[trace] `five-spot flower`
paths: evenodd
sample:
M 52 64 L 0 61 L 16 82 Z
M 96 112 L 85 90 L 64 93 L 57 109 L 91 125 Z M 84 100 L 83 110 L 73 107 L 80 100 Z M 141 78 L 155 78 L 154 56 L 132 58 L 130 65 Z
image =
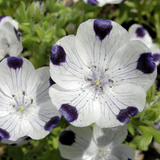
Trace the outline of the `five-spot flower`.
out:
M 60 119 L 60 115 L 57 110 L 53 105 L 49 96 L 49 87 L 54 83 L 50 77 L 49 72 L 49 67 L 45 67 L 35 70 L 33 66 L 27 59 L 20 57 L 10 57 L 3 60 L 0 64 L 0 80 L 1 78 L 0 85 L 0 139 L 7 139 L 13 141 L 15 141 L 21 137 L 28 136 L 33 139 L 41 139 L 48 135 L 54 126 L 56 126 Z
M 90 4 L 91 5 L 95 5 L 101 7 L 105 5 L 106 4 L 118 4 L 127 0 L 84 0 L 84 2 Z
M 93 128 L 93 133 L 89 127 L 79 128 L 71 126 L 67 127 L 61 134 L 59 138 L 59 149 L 62 157 L 71 160 L 133 160 L 134 158 L 134 153 L 132 149 L 128 146 L 124 144 L 121 144 L 125 139 L 127 135 L 127 125 L 121 126 L 123 127 L 107 128 L 101 128 L 99 127 L 95 124 Z
M 0 19 L 0 61 L 4 58 L 11 56 L 17 56 L 22 50 L 23 49 L 21 39 L 20 33 L 18 31 L 18 22 L 17 22 L 10 17 L 8 16 L 1 16 Z
M 50 57 L 50 71 L 51 77 L 56 83 L 49 90 L 49 92 L 52 102 L 59 111 L 66 119 L 70 123 L 75 126 L 87 126 L 94 123 L 101 127 L 112 127 L 122 125 L 129 121 L 130 117 L 135 115 L 143 110 L 145 105 L 146 92 L 154 82 L 157 72 L 157 67 L 152 61 L 153 59 L 152 54 L 148 47 L 139 41 L 130 41 L 129 34 L 125 29 L 115 22 L 109 20 L 91 19 L 81 24 L 78 29 L 76 36 L 70 35 L 62 38 L 53 46 L 52 51 L 53 54 Z
M 158 65 L 160 61 L 160 49 L 156 44 L 152 42 L 152 38 L 151 37 L 147 31 L 147 30 L 144 29 L 141 25 L 137 24 L 133 24 L 129 29 L 129 33 L 131 41 L 132 40 L 139 40 L 141 41 L 149 47 L 153 55 L 153 63 L 154 61 L 156 65 Z

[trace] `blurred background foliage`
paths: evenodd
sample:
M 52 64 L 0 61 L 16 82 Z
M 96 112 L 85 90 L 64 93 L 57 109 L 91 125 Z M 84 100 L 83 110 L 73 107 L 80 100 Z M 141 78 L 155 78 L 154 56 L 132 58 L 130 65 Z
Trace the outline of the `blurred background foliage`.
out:
M 136 23 L 143 25 L 145 29 L 149 32 L 153 39 L 153 42 L 160 46 L 160 0 L 128 0 L 123 3 L 115 5 L 111 4 L 108 4 L 102 7 L 93 6 L 86 4 L 81 0 L 75 3 L 71 0 L 58 1 L 56 0 L 44 0 L 40 7 L 35 7 L 37 1 L 25 0 L 20 1 L 18 0 L 0 0 L 0 15 L 9 15 L 17 21 L 19 22 L 19 30 L 21 33 L 23 48 L 24 46 L 21 56 L 28 58 L 36 68 L 38 68 L 49 64 L 49 58 L 52 46 L 61 38 L 66 35 L 75 34 L 78 27 L 81 23 L 89 19 L 97 18 L 114 20 L 127 29 L 133 24 Z M 129 145 L 134 149 L 148 150 L 148 145 L 153 141 L 153 137 L 160 144 L 160 131 L 153 128 L 152 125 L 155 122 L 160 122 L 160 92 L 158 87 L 154 84 L 147 93 L 146 109 L 142 112 L 135 116 L 131 117 L 131 121 L 128 123 L 129 135 L 126 142 Z M 30 160 L 34 159 L 41 160 L 63 160 L 60 155 L 58 148 L 58 138 L 63 129 L 68 125 L 63 117 L 59 123 L 46 138 L 38 141 L 32 140 L 27 144 L 20 146 L 8 146 L 0 143 L 0 160 Z

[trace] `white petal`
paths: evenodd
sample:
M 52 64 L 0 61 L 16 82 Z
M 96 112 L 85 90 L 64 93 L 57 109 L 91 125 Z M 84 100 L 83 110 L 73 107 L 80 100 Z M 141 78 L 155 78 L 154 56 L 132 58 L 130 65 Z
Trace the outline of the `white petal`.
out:
M 152 54 L 151 53 L 149 49 L 142 43 L 138 41 L 131 41 L 131 42 L 126 45 L 125 45 L 118 50 L 117 51 L 114 55 L 112 59 L 112 62 L 110 63 L 108 71 L 106 72 L 111 80 L 113 80 L 113 84 L 129 83 L 140 86 L 142 86 L 145 90 L 146 91 L 151 87 L 154 82 L 157 75 L 157 69 L 156 65 L 152 62 L 153 60 Z
M 99 119 L 96 123 L 96 124 L 102 128 L 114 127 L 117 126 L 122 125 L 127 122 L 130 118 L 129 116 L 132 115 L 132 116 L 135 115 L 143 110 L 145 105 L 145 100 L 146 94 L 143 88 L 130 84 L 121 84 L 123 85 L 116 86 L 112 88 L 104 88 L 104 92 L 106 92 L 101 96 L 99 96 L 99 100 L 101 105 L 101 115 Z
M 96 101 L 98 100 L 94 100 L 94 94 L 88 89 L 87 89 L 84 91 L 80 89 L 74 90 L 65 90 L 61 88 L 58 88 L 57 85 L 53 85 L 50 89 L 49 92 L 52 102 L 54 105 L 59 111 L 61 115 L 65 115 L 64 116 L 67 120 L 69 122 L 73 125 L 82 127 L 83 126 L 87 126 L 94 122 L 99 118 L 100 114 L 100 107 L 98 102 Z
M 155 63 L 158 67 L 160 60 L 160 48 L 154 43 L 153 43 L 148 47 L 151 49 L 153 56 L 153 62 L 155 62 Z
M 50 70 L 51 78 L 59 85 L 64 88 L 69 89 L 74 89 L 81 86 L 82 84 L 82 78 L 84 77 L 84 73 L 87 68 L 85 67 L 83 63 L 80 59 L 78 53 L 77 55 L 77 50 L 75 44 L 75 36 L 71 35 L 65 37 L 60 40 L 53 46 L 52 50 L 53 54 L 50 57 Z M 55 57 L 54 55 L 55 53 Z
M 3 138 L 1 142 L 5 144 L 13 146 L 22 145 L 28 143 L 31 139 L 32 138 L 26 136 L 21 138 L 20 138 L 16 141 L 12 141 L 4 139 Z
M 4 93 L 10 97 L 13 95 L 21 93 L 26 90 L 26 85 L 30 76 L 34 70 L 34 68 L 30 61 L 27 60 L 27 59 L 20 57 L 18 57 L 18 59 L 14 57 L 10 57 L 9 59 L 4 59 L 0 64 L 0 79 L 1 79 L 0 83 L 0 87 L 3 91 Z M 13 64 L 16 63 L 17 65 L 17 69 L 14 69 L 14 64 L 12 67 L 12 62 Z M 22 63 L 22 65 L 19 64 Z
M 21 52 L 23 48 L 22 45 L 21 38 L 17 30 L 8 22 L 6 22 L 3 26 L 3 27 L 4 28 L 0 29 L 0 33 L 1 37 L 0 39 L 5 38 L 7 39 L 7 43 L 4 45 L 8 45 L 7 46 L 6 54 L 9 54 L 11 56 L 16 56 Z M 2 45 L 3 40 L 0 44 L 0 49 Z
M 140 40 L 141 41 L 148 46 L 148 45 L 152 44 L 152 39 L 147 30 L 144 29 L 141 25 L 137 24 L 133 24 L 129 29 L 128 31 L 130 36 L 130 40 Z
M 118 144 L 120 145 L 115 146 L 112 151 L 112 154 L 116 156 L 117 157 L 119 158 L 117 159 L 124 160 L 133 160 L 134 158 L 134 153 L 133 148 L 132 150 L 129 146 L 122 144 Z
M 68 128 L 61 133 L 59 140 L 59 149 L 62 157 L 65 158 L 72 160 L 91 160 L 91 159 L 93 155 L 98 149 L 94 142 L 92 138 L 93 135 L 91 129 L 88 127 L 83 128 L 79 128 L 71 126 L 69 126 Z
M 104 147 L 108 147 L 109 144 L 112 147 L 117 145 L 123 142 L 126 138 L 128 133 L 127 130 L 127 125 L 111 128 L 101 128 L 95 124 L 93 128 L 93 134 L 95 143 L 99 146 Z
M 2 26 L 6 23 L 9 23 L 15 28 L 18 30 L 18 22 L 13 19 L 9 16 L 1 16 L 0 19 L 0 27 L 4 27 Z
M 84 0 L 84 2 L 92 5 L 96 5 L 100 7 L 104 6 L 106 4 L 118 4 L 124 1 L 122 0 Z
M 126 44 L 129 40 L 129 36 L 126 30 L 117 23 L 109 20 L 104 21 L 99 19 L 90 19 L 80 25 L 77 31 L 76 40 L 76 44 L 78 53 L 81 58 L 86 65 L 91 66 L 93 65 L 97 67 L 101 70 L 104 71 L 108 66 L 111 60 L 117 49 Z

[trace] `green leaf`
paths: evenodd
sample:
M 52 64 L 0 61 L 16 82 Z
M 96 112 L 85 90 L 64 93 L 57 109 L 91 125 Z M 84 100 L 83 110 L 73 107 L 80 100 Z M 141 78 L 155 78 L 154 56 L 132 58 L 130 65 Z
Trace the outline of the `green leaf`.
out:
M 35 2 L 32 2 L 27 11 L 27 17 L 29 18 L 33 18 L 34 14 L 34 12 Z
M 44 38 L 45 34 L 45 33 L 38 24 L 35 26 L 35 30 L 41 40 Z
M 25 4 L 22 0 L 21 3 L 21 4 L 18 10 L 17 9 L 17 13 L 16 17 L 18 21 L 18 22 L 22 23 L 26 21 L 27 16 L 26 15 L 25 8 Z
M 34 19 L 35 22 L 40 22 L 42 18 L 42 17 L 39 7 L 36 7 L 36 9 Z
M 9 147 L 9 152 L 10 156 L 14 159 L 12 160 L 23 160 L 24 156 L 24 154 L 21 148 L 22 147 L 17 146 L 15 147 Z

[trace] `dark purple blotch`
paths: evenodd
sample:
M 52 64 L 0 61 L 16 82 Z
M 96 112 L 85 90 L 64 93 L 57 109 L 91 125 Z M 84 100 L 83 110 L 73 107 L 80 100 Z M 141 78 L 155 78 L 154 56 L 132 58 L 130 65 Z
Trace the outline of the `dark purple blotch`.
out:
M 145 29 L 142 27 L 138 27 L 135 32 L 136 32 L 137 37 L 139 37 L 143 38 L 145 35 Z
M 17 68 L 21 68 L 23 64 L 23 60 L 22 57 L 8 57 L 7 59 L 7 63 L 10 68 L 12 68 L 16 70 Z
M 64 117 L 68 122 L 72 122 L 76 120 L 78 117 L 78 113 L 76 108 L 68 104 L 62 104 L 60 109 L 59 110 L 60 114 L 64 116 Z
M 53 117 L 45 124 L 44 128 L 45 130 L 50 132 L 52 129 L 52 128 L 56 126 L 60 120 L 61 119 L 57 116 L 54 117 Z
M 157 62 L 160 61 L 160 54 L 156 53 L 154 53 L 153 56 L 153 62 Z
M 49 79 L 50 86 L 51 86 L 56 83 L 52 80 L 51 76 Z
M 10 137 L 9 133 L 5 130 L 1 128 L 0 129 L 0 137 L 3 139 L 9 139 Z
M 109 36 L 110 31 L 111 31 L 113 26 L 112 25 L 110 20 L 95 19 L 94 22 L 94 27 L 93 25 L 94 29 L 94 30 L 96 34 L 96 36 L 98 36 L 100 40 L 103 40 L 108 34 Z
M 95 6 L 99 4 L 99 2 L 95 0 L 87 0 L 87 3 L 91 5 Z
M 56 65 L 60 65 L 60 63 L 64 63 L 66 60 L 66 54 L 62 46 L 58 45 L 54 45 L 52 48 L 52 53 L 54 54 L 50 55 L 50 59 L 53 64 Z
M 145 53 L 141 54 L 137 62 L 138 62 L 137 65 L 136 69 L 137 69 L 143 72 L 144 73 L 148 74 L 153 73 L 154 69 L 155 71 L 156 66 L 154 62 L 153 63 L 153 58 L 152 53 L 148 52 L 149 53 Z
M 120 122 L 125 123 L 129 121 L 130 120 L 130 116 L 133 116 L 137 114 L 138 113 L 138 109 L 136 107 L 130 106 L 125 109 L 120 110 L 119 115 L 118 113 L 117 118 Z
M 40 6 L 42 4 L 42 0 L 40 0 L 39 2 Z
M 20 43 L 20 34 L 16 29 L 15 27 L 14 29 L 15 33 L 18 40 Z
M 4 16 L 0 16 L 0 21 L 1 23 L 2 19 L 6 17 L 6 15 L 2 15 Z
M 73 131 L 69 130 L 64 130 L 61 134 L 59 138 L 59 142 L 64 145 L 72 145 L 75 141 L 75 135 Z

